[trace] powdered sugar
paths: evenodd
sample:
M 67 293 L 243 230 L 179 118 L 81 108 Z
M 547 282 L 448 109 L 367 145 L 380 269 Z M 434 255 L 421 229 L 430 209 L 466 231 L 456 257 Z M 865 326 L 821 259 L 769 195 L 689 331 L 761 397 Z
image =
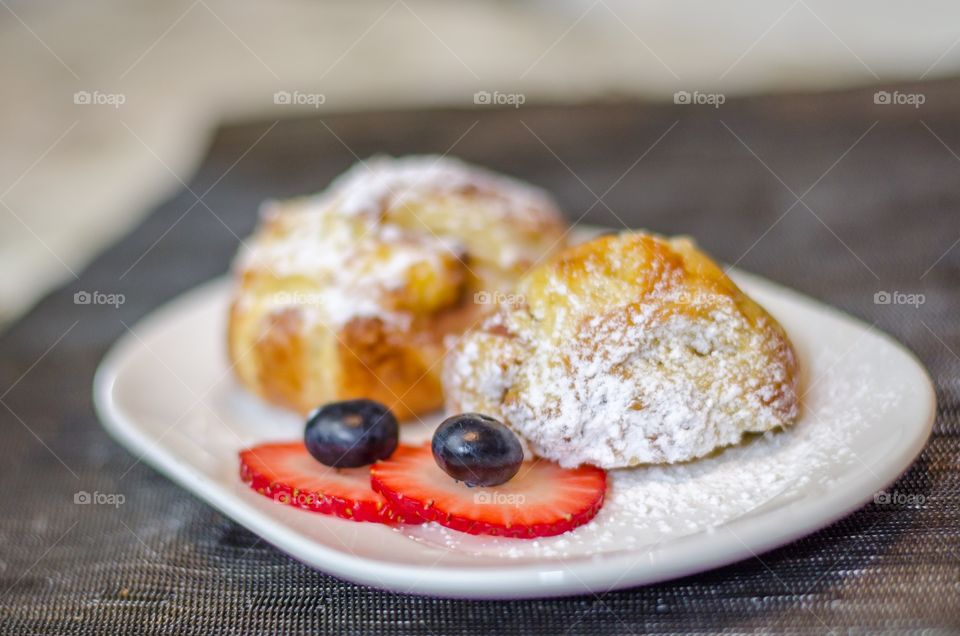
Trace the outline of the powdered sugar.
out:
M 395 325 L 411 319 L 410 314 L 393 306 L 392 299 L 410 283 L 413 271 L 424 279 L 457 283 L 462 277 L 476 273 L 465 262 L 491 263 L 483 272 L 489 273 L 492 281 L 477 281 L 493 290 L 504 273 L 522 263 L 540 258 L 548 247 L 558 242 L 550 238 L 561 231 L 560 216 L 549 197 L 538 189 L 451 158 L 414 156 L 401 158 L 375 157 L 352 167 L 318 195 L 263 205 L 261 229 L 241 248 L 234 266 L 238 274 L 272 278 L 269 290 L 241 286 L 239 302 L 244 304 L 244 295 L 253 294 L 271 310 L 296 306 L 305 319 L 338 327 L 357 317 L 374 317 Z M 493 235 L 507 234 L 526 222 L 527 231 L 502 240 L 487 240 L 491 245 L 481 253 L 468 256 L 471 240 L 485 229 Z M 428 224 L 415 212 L 399 218 L 398 207 L 412 203 L 436 207 Z M 532 239 L 529 233 L 541 223 L 553 224 L 551 231 Z
M 672 264 L 653 276 L 648 289 L 632 280 L 635 263 L 624 265 L 617 260 L 623 252 L 644 249 L 635 237 L 610 238 L 591 249 L 603 266 L 574 254 L 563 266 L 548 266 L 520 285 L 521 292 L 529 292 L 526 305 L 504 306 L 480 334 L 466 335 L 461 348 L 453 350 L 444 383 L 453 409 L 468 411 L 478 410 L 499 417 L 525 438 L 533 452 L 569 468 L 585 462 L 607 468 L 689 460 L 737 442 L 744 433 L 765 431 L 792 422 L 796 414 L 794 355 L 771 319 L 735 291 L 689 298 L 690 273 Z M 587 282 L 577 277 L 586 270 Z
M 319 322 L 340 327 L 356 317 L 377 317 L 387 323 L 399 325 L 410 320 L 409 314 L 392 309 L 388 300 L 390 293 L 406 286 L 414 269 L 441 272 L 459 258 L 462 249 L 453 240 L 409 232 L 393 226 L 374 224 L 358 229 L 318 214 L 305 214 L 295 223 L 295 230 L 277 240 L 264 239 L 242 254 L 237 268 L 264 271 L 275 277 L 295 281 L 292 287 L 282 286 L 264 298 L 263 290 L 254 290 L 273 311 L 296 306 L 309 322 Z M 301 278 L 310 281 L 308 285 L 298 282 Z
M 551 209 L 552 203 L 543 191 L 508 177 L 447 157 L 424 155 L 396 158 L 377 156 L 357 164 L 333 181 L 327 192 L 316 198 L 315 204 L 321 207 L 336 205 L 344 214 L 377 216 L 387 208 L 441 194 L 477 192 L 503 199 L 506 204 L 501 210 L 517 211 Z

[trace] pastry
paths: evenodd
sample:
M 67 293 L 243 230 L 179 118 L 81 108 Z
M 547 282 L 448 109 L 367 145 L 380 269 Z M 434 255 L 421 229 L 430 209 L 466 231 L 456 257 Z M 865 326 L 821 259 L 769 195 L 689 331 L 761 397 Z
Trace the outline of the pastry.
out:
M 361 397 L 382 401 L 402 420 L 442 406 L 441 375 L 445 336 L 458 335 L 475 323 L 490 305 L 483 302 L 510 291 L 522 273 L 562 243 L 567 229 L 551 197 L 533 187 L 450 158 L 416 156 L 401 158 L 378 157 L 354 166 L 318 195 L 265 205 L 260 226 L 241 250 L 235 262 L 235 289 L 228 322 L 228 346 L 231 363 L 242 384 L 269 402 L 305 413 L 326 402 Z
M 444 387 L 449 412 L 479 412 L 499 418 L 523 438 L 532 452 L 567 467 L 588 464 L 609 468 L 692 460 L 739 441 L 745 433 L 766 431 L 791 424 L 798 416 L 798 368 L 794 351 L 782 327 L 733 283 L 715 263 L 686 238 L 666 238 L 636 231 L 602 237 L 566 250 L 522 278 L 513 297 L 450 350 L 445 366 Z

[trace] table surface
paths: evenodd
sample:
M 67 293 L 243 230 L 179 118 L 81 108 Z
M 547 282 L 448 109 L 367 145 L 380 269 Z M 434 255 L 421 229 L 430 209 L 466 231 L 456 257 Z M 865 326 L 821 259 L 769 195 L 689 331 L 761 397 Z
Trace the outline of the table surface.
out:
M 95 260 L 76 282 L 53 293 L 0 337 L 0 414 L 5 442 L 0 449 L 0 633 L 341 633 L 427 634 L 628 633 L 762 630 L 821 633 L 861 625 L 872 631 L 930 628 L 960 631 L 960 320 L 960 119 L 960 81 L 913 86 L 927 98 L 921 107 L 875 104 L 873 90 L 732 100 L 720 106 L 625 104 L 371 113 L 227 125 L 220 130 L 190 187 L 162 204 L 142 225 Z M 376 153 L 447 152 L 527 179 L 554 191 L 572 221 L 691 234 L 713 255 L 830 303 L 896 336 L 916 352 L 935 380 L 939 405 L 933 438 L 914 466 L 890 490 L 894 503 L 875 503 L 797 543 L 731 566 L 670 582 L 611 593 L 542 601 L 476 602 L 401 596 L 343 582 L 302 566 L 178 488 L 112 441 L 99 427 L 91 405 L 92 374 L 109 345 L 159 304 L 226 270 L 241 238 L 252 232 L 260 200 L 317 190 L 356 159 Z M 75 293 L 123 294 L 120 306 L 74 303 Z M 874 302 L 880 291 L 916 294 L 914 304 Z M 99 494 L 99 504 L 75 504 L 80 491 Z

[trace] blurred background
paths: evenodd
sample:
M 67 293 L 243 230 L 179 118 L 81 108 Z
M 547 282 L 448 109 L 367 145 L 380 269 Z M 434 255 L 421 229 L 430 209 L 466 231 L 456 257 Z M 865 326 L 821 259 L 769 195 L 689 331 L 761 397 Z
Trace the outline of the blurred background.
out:
M 5 96 L 0 107 L 0 272 L 0 325 L 13 319 L 56 284 L 73 278 L 93 255 L 125 232 L 164 197 L 183 187 L 203 157 L 214 129 L 223 122 L 363 110 L 410 109 L 439 106 L 465 108 L 641 99 L 655 101 L 728 99 L 747 94 L 838 89 L 869 84 L 886 85 L 956 76 L 960 65 L 960 7 L 956 3 L 793 0 L 749 0 L 735 4 L 680 1 L 576 0 L 481 1 L 385 0 L 354 1 L 254 0 L 0 0 L 0 70 Z

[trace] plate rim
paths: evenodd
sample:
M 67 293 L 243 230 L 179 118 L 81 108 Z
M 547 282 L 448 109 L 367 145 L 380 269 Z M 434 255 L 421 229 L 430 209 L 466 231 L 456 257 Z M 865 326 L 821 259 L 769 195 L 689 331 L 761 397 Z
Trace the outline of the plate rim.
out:
M 921 378 L 926 397 L 923 421 L 872 475 L 864 471 L 855 473 L 850 480 L 815 501 L 803 497 L 778 507 L 776 516 L 746 514 L 712 530 L 710 551 L 687 550 L 687 544 L 701 542 L 704 533 L 696 533 L 634 551 L 627 550 L 589 556 L 582 555 L 566 560 L 554 558 L 534 563 L 512 563 L 506 560 L 504 565 L 461 565 L 441 567 L 386 562 L 353 554 L 309 540 L 268 515 L 251 508 L 240 497 L 224 496 L 223 487 L 153 442 L 117 405 L 112 393 L 125 359 L 141 345 L 130 333 L 123 333 L 111 346 L 96 369 L 93 385 L 94 406 L 103 428 L 126 449 L 195 496 L 300 562 L 339 578 L 389 591 L 449 598 L 482 599 L 542 598 L 600 593 L 659 582 L 710 570 L 763 554 L 825 528 L 871 501 L 875 493 L 892 484 L 912 465 L 929 440 L 936 417 L 936 392 L 929 373 L 912 350 L 885 332 L 857 318 L 795 290 L 750 273 L 732 269 L 736 278 L 745 278 L 876 335 L 904 355 Z M 138 332 L 160 325 L 216 288 L 230 283 L 226 274 L 190 288 L 145 315 L 135 325 Z M 467 584 L 454 584 L 455 578 L 467 579 Z M 619 574 L 611 585 L 612 572 Z

